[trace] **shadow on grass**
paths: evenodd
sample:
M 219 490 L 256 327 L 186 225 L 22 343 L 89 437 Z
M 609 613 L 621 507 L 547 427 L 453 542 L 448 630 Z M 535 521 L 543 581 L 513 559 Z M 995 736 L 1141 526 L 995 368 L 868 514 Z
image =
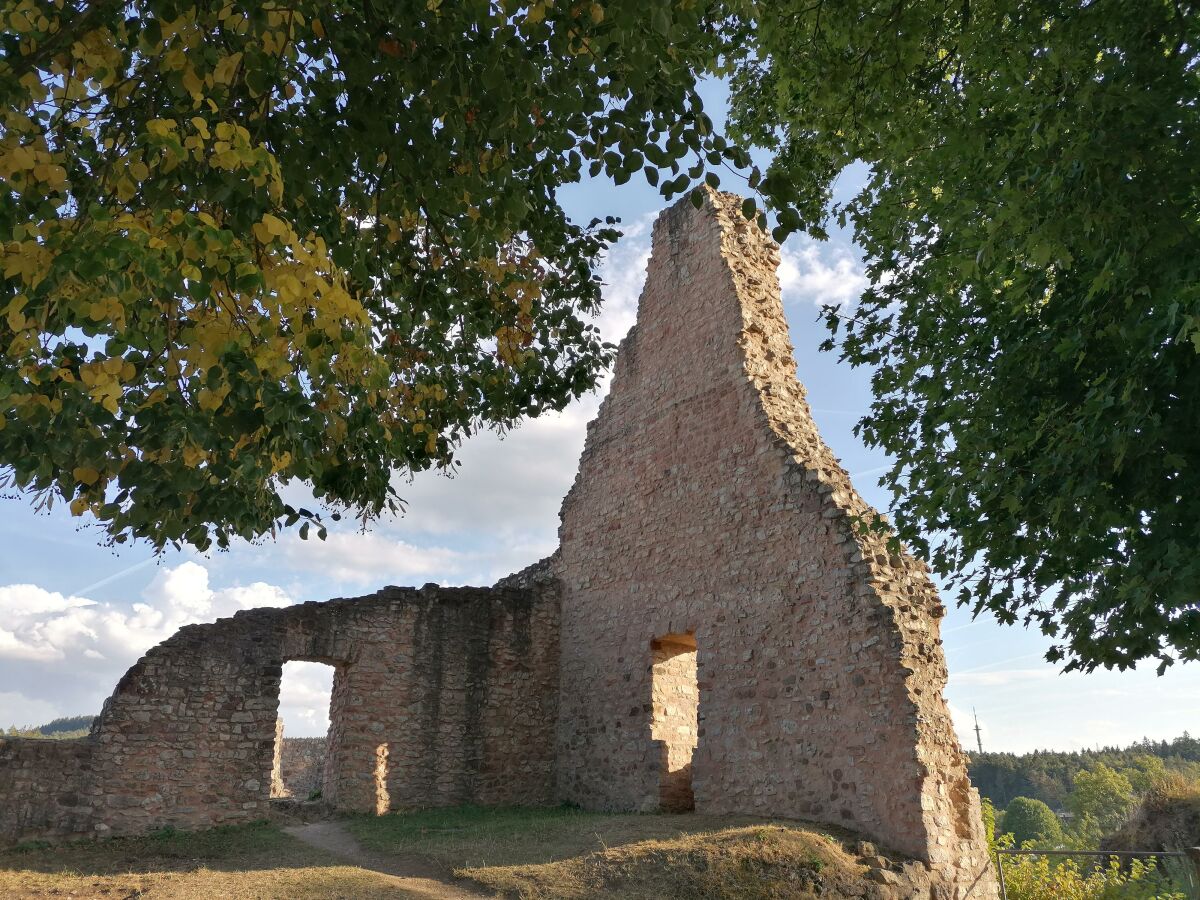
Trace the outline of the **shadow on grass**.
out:
M 848 845 L 857 839 L 850 833 L 828 826 L 748 816 L 718 816 L 693 813 L 673 814 L 622 814 L 591 812 L 567 806 L 550 808 L 462 806 L 453 808 L 389 814 L 382 816 L 356 816 L 346 820 L 350 830 L 364 848 L 377 853 L 418 853 L 453 869 L 549 863 L 646 841 L 687 838 L 745 826 L 777 826 L 820 834 L 835 845 Z
M 14 871 L 95 876 L 192 871 L 199 868 L 232 872 L 343 865 L 343 861 L 314 849 L 283 833 L 279 827 L 266 821 L 247 825 L 218 827 L 196 832 L 181 832 L 165 829 L 143 836 L 114 838 L 100 841 L 79 841 L 51 846 L 41 842 L 33 842 L 0 852 L 0 873 Z
M 465 806 L 373 816 L 350 816 L 343 821 L 366 850 L 384 854 L 391 852 L 422 855 L 454 867 L 548 862 L 640 841 L 677 838 L 746 825 L 771 824 L 820 830 L 838 844 L 852 837 L 828 826 L 804 826 L 800 823 L 743 816 L 712 816 L 697 814 L 619 814 L 591 812 L 572 807 L 533 808 Z M 166 829 L 143 836 L 74 842 L 50 846 L 34 842 L 17 849 L 0 850 L 0 869 L 104 875 L 156 871 L 187 871 L 202 867 L 225 871 L 340 865 L 345 861 L 296 840 L 278 826 L 264 821 L 248 825 L 224 826 L 190 833 Z

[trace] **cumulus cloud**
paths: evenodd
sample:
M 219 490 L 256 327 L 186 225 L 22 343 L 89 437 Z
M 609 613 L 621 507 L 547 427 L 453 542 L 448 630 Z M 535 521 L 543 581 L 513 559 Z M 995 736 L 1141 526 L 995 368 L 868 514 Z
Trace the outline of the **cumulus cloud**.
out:
M 599 267 L 598 273 L 604 285 L 603 291 L 604 305 L 597 319 L 597 324 L 605 340 L 615 343 L 622 339 L 635 322 L 638 301 L 645 279 L 646 269 L 651 253 L 651 237 L 655 214 L 650 214 L 637 219 L 625 227 L 623 236 L 606 254 Z
M 127 606 L 53 592 L 31 584 L 0 585 L 0 686 L 0 724 L 32 725 L 56 716 L 96 713 L 122 673 L 147 650 L 187 624 L 210 621 L 248 608 L 289 605 L 293 599 L 282 589 L 263 582 L 213 589 L 205 566 L 189 561 L 161 570 L 142 593 L 141 599 Z
M 293 737 L 323 736 L 328 732 L 330 699 L 334 670 L 332 666 L 316 663 L 295 661 L 284 664 L 280 693 L 280 706 L 279 715 L 283 719 L 285 735 Z
M 782 248 L 779 276 L 784 303 L 798 302 L 816 305 L 853 306 L 869 284 L 860 258 L 851 244 L 817 241 L 805 235 L 797 235 Z
M 468 555 L 443 547 L 418 547 L 382 533 L 330 533 L 325 541 L 311 539 L 304 541 L 291 534 L 280 543 L 286 563 L 294 569 L 321 573 L 340 582 L 355 584 L 406 584 L 421 578 L 444 579 L 447 575 L 461 571 Z

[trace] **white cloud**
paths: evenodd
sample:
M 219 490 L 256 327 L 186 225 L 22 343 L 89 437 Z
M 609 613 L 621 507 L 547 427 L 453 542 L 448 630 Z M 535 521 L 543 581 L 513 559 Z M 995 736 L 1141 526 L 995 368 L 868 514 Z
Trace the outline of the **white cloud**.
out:
M 0 685 L 0 727 L 10 724 L 32 725 L 56 716 L 97 713 L 123 672 L 148 649 L 165 639 L 184 625 L 215 620 L 246 608 L 289 605 L 294 600 L 280 588 L 261 582 L 218 589 L 211 588 L 207 568 L 188 560 L 176 566 L 162 569 L 142 593 L 142 599 L 127 606 L 52 592 L 31 584 L 0 585 Z
M 333 532 L 323 541 L 313 538 L 302 540 L 293 534 L 286 537 L 279 544 L 290 568 L 320 573 L 337 581 L 355 584 L 370 584 L 381 587 L 385 584 L 408 584 L 414 579 L 445 576 L 462 570 L 465 554 L 443 547 L 422 548 L 380 533 Z
M 597 319 L 597 323 L 605 340 L 616 344 L 635 323 L 638 302 L 645 279 L 646 269 L 651 253 L 651 237 L 655 214 L 650 214 L 636 220 L 626 228 L 620 241 L 610 248 L 598 269 L 598 273 L 604 285 L 603 293 L 604 305 Z
M 869 284 L 860 259 L 853 247 L 838 243 L 818 241 L 804 235 L 798 235 L 782 248 L 779 276 L 784 301 L 810 303 L 816 306 L 831 305 L 853 306 Z
M 13 725 L 20 727 L 35 727 L 46 723 L 62 715 L 54 702 L 31 699 L 17 692 L 0 691 L 0 731 L 6 730 L 8 726 Z
M 332 666 L 316 663 L 295 661 L 284 664 L 280 693 L 280 717 L 284 720 L 284 735 L 295 737 L 324 736 L 328 732 L 330 696 L 334 671 Z

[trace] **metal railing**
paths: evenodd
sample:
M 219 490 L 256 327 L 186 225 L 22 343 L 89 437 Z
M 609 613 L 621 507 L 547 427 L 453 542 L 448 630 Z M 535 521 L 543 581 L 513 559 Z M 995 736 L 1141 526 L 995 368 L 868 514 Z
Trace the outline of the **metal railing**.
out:
M 1190 860 L 1200 877 L 1200 847 L 1194 847 L 1184 851 L 1125 851 L 1049 850 L 997 849 L 996 854 L 997 869 L 1001 900 L 1007 900 L 1007 895 L 1003 862 L 1004 856 L 1047 856 L 1121 858 L 1181 858 Z

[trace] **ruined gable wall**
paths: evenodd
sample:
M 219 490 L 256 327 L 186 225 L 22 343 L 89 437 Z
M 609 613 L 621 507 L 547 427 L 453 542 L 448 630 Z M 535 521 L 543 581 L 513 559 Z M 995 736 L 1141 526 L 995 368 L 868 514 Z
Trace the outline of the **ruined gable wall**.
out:
M 409 806 L 550 802 L 553 777 L 553 725 L 557 708 L 558 600 L 552 584 L 541 582 L 525 588 L 388 589 L 370 597 L 250 611 L 206 625 L 189 626 L 153 649 L 124 676 L 106 705 L 92 736 L 77 742 L 25 741 L 0 743 L 0 808 L 19 811 L 0 814 L 0 843 L 44 835 L 134 833 L 164 826 L 191 828 L 261 819 L 268 811 L 282 663 L 300 658 L 335 665 L 325 798 L 343 809 L 369 811 Z M 63 785 L 62 794 L 48 795 L 37 783 Z
M 694 631 L 698 643 L 699 745 L 692 760 L 696 810 L 792 816 L 841 824 L 941 867 L 963 871 L 982 860 L 979 820 L 941 694 L 945 673 L 936 629 L 941 608 L 923 570 L 906 556 L 892 560 L 855 536 L 846 514 L 865 507 L 813 425 L 798 381 L 779 296 L 777 248 L 739 215 L 739 198 L 709 193 L 701 211 L 682 202 L 659 218 L 637 325 L 622 344 L 609 396 L 590 428 L 577 480 L 563 506 L 558 572 L 563 582 L 563 650 L 558 782 L 564 799 L 602 809 L 656 808 L 662 754 L 651 738 L 651 641 L 663 634 Z

